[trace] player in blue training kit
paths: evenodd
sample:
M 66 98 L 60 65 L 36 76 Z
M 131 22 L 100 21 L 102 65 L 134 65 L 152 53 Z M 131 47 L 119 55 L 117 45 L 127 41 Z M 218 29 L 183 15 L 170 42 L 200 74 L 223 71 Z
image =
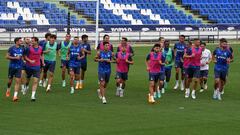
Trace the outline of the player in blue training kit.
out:
M 7 55 L 6 53 L 6 57 L 9 61 L 10 60 L 9 66 L 8 77 L 9 78 L 7 86 L 8 87 L 6 93 L 6 97 L 9 97 L 10 95 L 10 89 L 12 82 L 12 81 L 15 76 L 15 90 L 14 94 L 13 99 L 14 102 L 18 100 L 18 97 L 17 97 L 19 89 L 21 82 L 21 74 L 23 62 L 22 59 L 24 51 L 25 50 L 21 47 L 20 46 L 22 43 L 22 38 L 18 37 L 14 39 L 15 45 L 9 48 Z
M 233 62 L 234 59 L 234 52 L 233 52 L 233 48 L 227 43 L 228 44 L 228 47 L 227 48 L 231 52 L 231 62 Z M 225 81 L 224 81 L 224 86 L 223 86 L 223 89 L 222 91 L 221 94 L 224 94 L 224 86 L 225 86 L 228 77 L 228 73 Z M 220 39 L 220 44 L 221 44 L 221 42 L 227 42 L 227 40 L 225 38 L 222 38 Z M 220 46 L 222 46 L 220 45 Z
M 83 83 L 85 75 L 85 73 L 87 69 L 87 55 L 90 55 L 91 53 L 91 48 L 89 43 L 88 42 L 88 35 L 84 35 L 86 34 L 82 35 L 81 39 L 82 39 L 81 47 L 83 48 L 85 55 L 85 57 L 81 60 L 81 64 L 80 77 L 80 83 L 79 88 L 82 89 L 83 87 Z
M 214 90 L 213 99 L 215 99 L 222 100 L 221 95 L 222 90 L 225 83 L 228 72 L 230 61 L 231 63 L 232 54 L 228 48 L 227 41 L 224 41 L 220 43 L 220 47 L 216 48 L 213 53 L 213 61 L 215 64 L 214 71 L 215 77 Z
M 103 42 L 104 48 L 104 50 L 100 50 L 95 57 L 95 61 L 98 62 L 98 72 L 99 88 L 101 88 L 97 90 L 99 98 L 101 99 L 103 104 L 106 104 L 107 102 L 105 96 L 105 91 L 110 78 L 111 70 L 111 63 L 115 62 L 114 57 L 114 56 L 113 52 L 109 50 L 109 46 L 110 46 L 109 42 Z
M 45 46 L 46 46 L 47 43 L 50 39 L 51 33 L 46 33 L 45 36 L 45 40 L 43 40 L 39 41 L 39 46 L 43 48 Z M 43 85 L 43 69 L 44 67 L 42 63 L 43 63 L 41 59 L 41 66 L 40 73 L 41 71 L 40 76 L 40 80 L 39 78 L 40 82 L 39 80 L 39 86 L 42 87 Z
M 179 85 L 179 74 L 181 68 L 181 89 L 183 92 L 184 88 L 184 77 L 183 62 L 184 49 L 186 48 L 186 45 L 184 41 L 185 41 L 185 37 L 184 35 L 180 35 L 179 38 L 179 42 L 174 45 L 174 50 L 175 60 L 176 76 L 176 83 L 174 87 L 175 90 L 178 89 Z
M 70 76 L 70 80 L 71 92 L 69 93 L 73 94 L 74 92 L 74 80 L 78 81 L 77 82 L 76 85 L 76 89 L 80 88 L 79 87 L 80 81 L 79 83 L 80 78 L 80 74 L 81 58 L 82 60 L 85 56 L 83 48 L 79 45 L 79 37 L 74 37 L 74 38 L 73 42 L 68 51 L 67 58 L 68 60 L 69 58 L 69 66 Z

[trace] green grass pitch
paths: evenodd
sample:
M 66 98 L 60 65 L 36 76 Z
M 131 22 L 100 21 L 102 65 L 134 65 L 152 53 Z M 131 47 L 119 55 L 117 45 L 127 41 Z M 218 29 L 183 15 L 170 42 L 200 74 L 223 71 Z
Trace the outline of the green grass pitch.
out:
M 30 91 L 25 97 L 20 93 L 20 99 L 18 103 L 13 103 L 10 98 L 6 98 L 5 94 L 7 78 L 8 61 L 4 58 L 6 51 L 0 51 L 0 71 L 0 86 L 1 90 L 0 95 L 0 135 L 227 135 L 239 135 L 240 131 L 240 94 L 239 81 L 240 73 L 239 69 L 240 65 L 239 61 L 240 57 L 237 45 L 233 45 L 235 53 L 235 61 L 231 64 L 228 81 L 223 97 L 223 101 L 217 101 L 212 99 L 213 87 L 213 64 L 211 64 L 208 84 L 209 89 L 203 93 L 197 92 L 197 100 L 184 99 L 184 92 L 172 90 L 174 82 L 174 71 L 173 69 L 171 82 L 168 89 L 161 99 L 158 99 L 156 104 L 152 105 L 147 103 L 148 83 L 148 76 L 145 65 L 145 58 L 150 49 L 149 47 L 134 47 L 135 53 L 134 59 L 135 63 L 130 69 L 129 75 L 124 98 L 119 98 L 115 96 L 115 64 L 112 65 L 112 73 L 111 80 L 107 89 L 107 98 L 108 104 L 103 105 L 97 96 L 96 92 L 97 86 L 97 63 L 93 62 L 94 50 L 92 55 L 88 57 L 88 70 L 86 76 L 84 90 L 76 91 L 75 95 L 70 95 L 69 80 L 66 88 L 61 88 L 61 74 L 59 66 L 60 62 L 58 60 L 55 75 L 54 82 L 51 93 L 46 94 L 45 89 L 39 87 L 37 91 L 37 102 L 30 102 Z M 216 46 L 211 46 L 211 51 Z M 11 93 L 13 95 L 13 86 Z

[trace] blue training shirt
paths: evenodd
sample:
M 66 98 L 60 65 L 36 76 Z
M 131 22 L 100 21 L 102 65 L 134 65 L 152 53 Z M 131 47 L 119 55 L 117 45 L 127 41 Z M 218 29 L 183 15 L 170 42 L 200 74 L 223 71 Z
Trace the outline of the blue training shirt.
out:
M 24 53 L 24 49 L 21 47 L 16 47 L 15 45 L 11 47 L 8 49 L 9 56 L 13 57 L 17 57 L 18 56 L 22 58 L 18 60 L 15 59 L 13 60 L 10 60 L 9 66 L 10 68 L 21 69 L 23 65 L 22 57 Z
M 175 43 L 174 48 L 175 50 L 176 48 L 176 54 L 175 61 L 180 62 L 181 58 L 183 58 L 184 52 L 184 48 L 185 50 L 186 45 L 187 44 L 183 43 L 177 42 L 179 43 Z
M 82 43 L 81 46 L 83 48 L 87 50 L 87 51 L 91 51 L 91 48 L 89 43 Z M 85 51 L 85 56 L 81 61 L 81 63 L 86 63 L 87 61 L 87 53 Z
M 232 57 L 232 53 L 227 49 L 224 50 L 220 48 L 216 48 L 213 53 L 213 54 L 216 59 L 216 63 L 214 69 L 220 71 L 227 71 L 229 66 L 228 65 L 227 59 Z
M 81 56 L 81 49 L 82 49 L 80 45 L 77 46 L 71 45 L 69 49 L 70 49 L 69 60 L 69 66 L 72 67 L 80 67 L 80 60 L 78 60 L 78 56 Z
M 98 65 L 98 72 L 103 73 L 110 73 L 111 71 L 111 63 L 104 61 L 103 62 L 99 62 Z M 107 60 L 111 60 L 112 58 L 112 51 L 100 51 L 99 58 L 100 60 L 101 58 Z

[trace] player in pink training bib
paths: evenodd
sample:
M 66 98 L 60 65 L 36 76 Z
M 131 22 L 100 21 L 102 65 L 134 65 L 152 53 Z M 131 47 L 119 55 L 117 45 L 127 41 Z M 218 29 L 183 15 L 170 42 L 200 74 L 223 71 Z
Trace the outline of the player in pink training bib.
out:
M 116 53 L 116 64 L 117 62 L 116 67 L 116 84 L 117 88 L 116 92 L 116 96 L 123 97 L 124 91 L 126 85 L 125 84 L 126 80 L 128 80 L 128 74 L 129 68 L 129 64 L 133 64 L 134 63 L 132 59 L 131 60 L 131 56 L 130 53 L 126 52 L 127 48 L 123 47 L 121 51 Z

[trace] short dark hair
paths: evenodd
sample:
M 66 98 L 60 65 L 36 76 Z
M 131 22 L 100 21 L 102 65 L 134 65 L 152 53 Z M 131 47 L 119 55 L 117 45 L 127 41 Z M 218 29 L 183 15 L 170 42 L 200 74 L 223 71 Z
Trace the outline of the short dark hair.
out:
M 46 33 L 45 36 L 46 39 L 53 34 L 50 33 Z
M 123 40 L 127 41 L 129 40 L 125 37 L 122 37 Z
M 106 44 L 109 44 L 109 42 L 103 42 L 104 47 Z
M 182 37 L 185 38 L 185 35 L 181 35 L 178 37 Z
M 67 33 L 66 36 L 68 35 L 72 36 L 71 35 L 70 33 Z
M 169 40 L 165 40 L 164 43 L 169 42 L 171 41 Z
M 88 36 L 88 35 L 85 34 L 81 36 L 81 38 L 82 40 L 89 37 Z
M 154 44 L 153 48 L 157 47 L 161 47 L 161 45 L 159 44 Z
M 227 44 L 227 40 L 225 38 L 221 38 L 220 41 L 220 43 L 226 42 Z
M 194 38 L 194 41 L 199 40 L 200 42 L 200 39 L 198 38 Z
M 33 37 L 30 39 L 33 39 L 37 42 L 39 42 L 39 38 L 37 37 Z
M 74 39 L 79 39 L 79 37 L 77 36 L 75 36 Z
M 159 40 L 160 41 L 165 38 L 163 37 L 159 37 L 158 41 Z
M 17 42 L 21 39 L 23 38 L 20 37 L 16 37 L 14 40 L 15 45 L 16 43 Z
M 55 34 L 51 34 L 50 37 L 51 38 L 57 39 L 57 36 Z
M 201 46 L 202 45 L 206 46 L 206 43 L 205 42 L 201 42 Z
M 106 33 L 103 37 L 104 40 L 106 36 L 107 37 L 108 36 L 109 37 L 108 33 L 107 35 Z
M 190 41 L 188 41 L 188 44 L 192 45 L 192 42 Z

